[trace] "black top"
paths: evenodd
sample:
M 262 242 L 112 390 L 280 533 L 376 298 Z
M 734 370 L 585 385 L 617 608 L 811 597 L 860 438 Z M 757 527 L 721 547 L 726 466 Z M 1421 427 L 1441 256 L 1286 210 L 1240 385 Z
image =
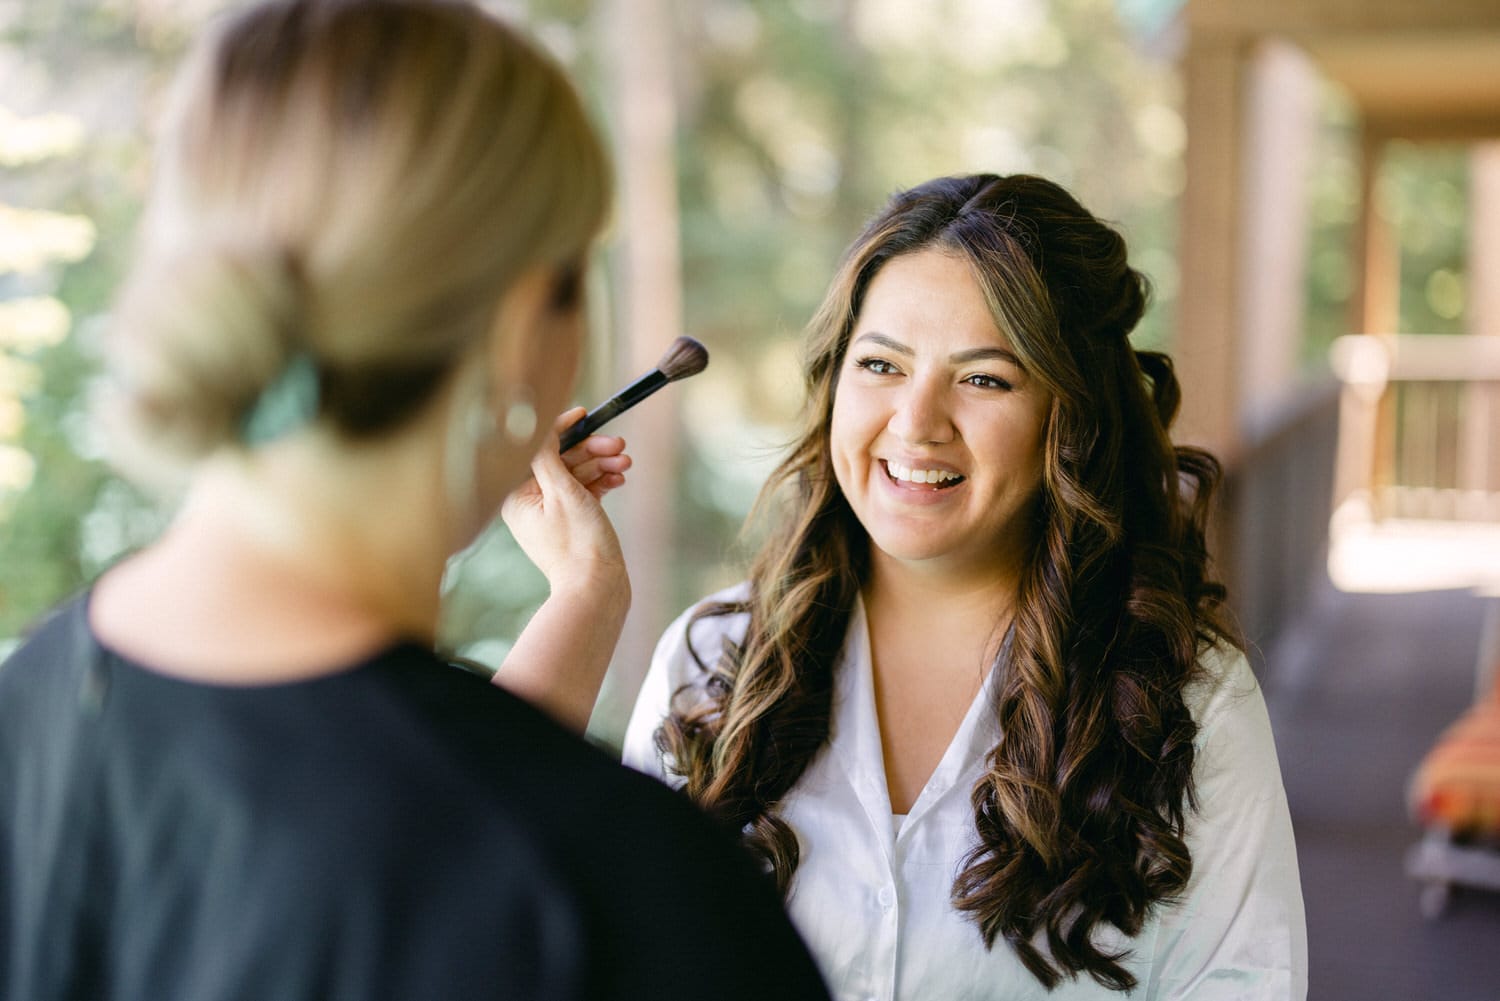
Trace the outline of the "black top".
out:
M 0 999 L 146 1001 L 447 999 L 827 999 L 813 966 L 769 886 L 736 847 L 679 795 L 614 763 L 525 703 L 415 645 L 399 645 L 339 674 L 299 683 L 256 687 L 215 686 L 170 679 L 103 649 L 87 628 L 85 596 L 61 608 L 0 669 Z

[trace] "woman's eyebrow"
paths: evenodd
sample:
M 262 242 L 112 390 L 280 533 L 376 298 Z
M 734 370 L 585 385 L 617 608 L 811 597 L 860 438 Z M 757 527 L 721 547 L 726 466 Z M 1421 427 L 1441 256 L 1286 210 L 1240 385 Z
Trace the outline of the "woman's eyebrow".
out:
M 1001 360 L 1017 367 L 1024 368 L 1017 356 L 1007 348 L 992 345 L 961 350 L 949 356 L 950 364 L 968 364 L 976 361 Z M 855 343 L 869 341 L 896 353 L 910 357 L 915 353 L 912 348 L 882 333 L 873 331 L 862 334 L 855 339 Z
M 854 343 L 869 341 L 902 355 L 911 356 L 915 353 L 912 348 L 886 335 L 876 332 L 867 332 L 856 338 Z
M 1017 356 L 1008 349 L 995 346 L 987 346 L 963 350 L 950 355 L 950 362 L 957 364 L 964 364 L 977 361 L 994 360 L 1001 360 L 1018 367 L 1024 367 Z

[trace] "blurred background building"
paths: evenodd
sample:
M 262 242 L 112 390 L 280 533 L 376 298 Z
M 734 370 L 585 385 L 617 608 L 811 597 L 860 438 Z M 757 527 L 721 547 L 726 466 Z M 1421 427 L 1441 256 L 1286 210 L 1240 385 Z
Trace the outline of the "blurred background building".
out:
M 1500 985 L 1500 906 L 1484 895 L 1461 896 L 1438 921 L 1422 920 L 1402 856 L 1418 835 L 1406 812 L 1406 780 L 1436 736 L 1484 688 L 1483 621 L 1500 600 L 1500 0 L 526 0 L 490 4 L 526 24 L 573 71 L 613 140 L 622 185 L 615 220 L 592 278 L 593 350 L 578 392 L 589 403 L 651 366 L 678 332 L 692 332 L 711 350 L 711 367 L 619 421 L 637 461 L 629 487 L 609 501 L 632 563 L 636 604 L 591 731 L 605 745 L 617 740 L 655 637 L 688 602 L 744 574 L 740 526 L 800 404 L 799 335 L 847 242 L 892 191 L 940 174 L 980 171 L 1044 173 L 1122 229 L 1156 293 L 1136 343 L 1174 353 L 1186 388 L 1179 437 L 1213 448 L 1230 471 L 1215 547 L 1271 703 L 1302 853 L 1313 957 L 1313 998 L 1495 998 Z M 15 0 L 0 3 L 0 651 L 47 607 L 160 530 L 163 513 L 103 467 L 85 408 L 101 330 L 148 175 L 148 139 L 166 75 L 189 36 L 232 0 Z M 446 631 L 453 645 L 496 661 L 540 599 L 543 585 L 499 527 L 451 568 Z

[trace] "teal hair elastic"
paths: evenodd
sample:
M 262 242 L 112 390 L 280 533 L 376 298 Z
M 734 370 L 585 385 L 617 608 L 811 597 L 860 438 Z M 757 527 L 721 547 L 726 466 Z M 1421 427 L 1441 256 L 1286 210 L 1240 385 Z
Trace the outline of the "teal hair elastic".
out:
M 312 356 L 303 351 L 291 357 L 282 371 L 261 393 L 242 421 L 240 432 L 241 441 L 247 446 L 255 447 L 283 437 L 308 425 L 318 416 L 320 391 L 318 368 Z

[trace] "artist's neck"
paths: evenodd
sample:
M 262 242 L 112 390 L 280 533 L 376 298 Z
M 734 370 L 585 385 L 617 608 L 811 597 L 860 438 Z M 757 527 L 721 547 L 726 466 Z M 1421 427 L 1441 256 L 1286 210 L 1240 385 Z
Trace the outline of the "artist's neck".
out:
M 91 615 L 101 637 L 142 662 L 197 679 L 247 683 L 294 680 L 335 671 L 401 638 L 432 643 L 438 623 L 440 583 L 449 546 L 447 525 L 435 524 L 432 512 L 444 509 L 433 493 L 442 482 L 420 450 L 386 450 L 379 457 L 306 439 L 270 446 L 252 457 L 222 456 L 199 470 L 173 523 L 158 542 L 105 575 L 96 587 Z
M 206 476 L 197 512 L 203 529 L 212 530 L 220 524 L 261 549 L 268 561 L 279 563 L 317 587 L 344 596 L 350 605 L 394 632 L 430 641 L 436 635 L 442 574 L 451 545 L 451 529 L 438 514 L 446 508 L 432 458 L 416 450 L 385 446 L 378 454 L 349 448 L 325 449 L 313 440 L 280 452 L 270 448 L 256 465 L 231 464 Z M 226 496 L 243 494 L 249 501 L 226 511 Z

